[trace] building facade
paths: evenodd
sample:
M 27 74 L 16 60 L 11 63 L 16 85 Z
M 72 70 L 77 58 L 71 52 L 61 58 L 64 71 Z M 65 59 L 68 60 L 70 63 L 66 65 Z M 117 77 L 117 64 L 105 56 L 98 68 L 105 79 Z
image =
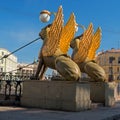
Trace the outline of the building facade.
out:
M 12 54 L 9 56 L 5 58 L 3 58 L 3 56 L 11 54 L 10 53 L 7 49 L 1 48 L 0 48 L 0 70 L 1 74 L 3 72 L 7 73 L 5 72 L 10 72 L 14 73 L 17 71 L 13 71 L 17 69 L 17 57 L 16 56 Z
M 19 63 L 18 62 L 17 69 L 17 75 L 20 76 L 29 78 L 29 77 L 33 76 L 36 72 L 37 66 L 37 62 L 36 62 L 33 64 Z
M 96 60 L 99 65 L 105 70 L 107 77 L 108 80 L 111 81 L 116 80 L 120 80 L 120 49 L 116 49 L 112 48 L 111 50 L 103 51 L 97 54 Z

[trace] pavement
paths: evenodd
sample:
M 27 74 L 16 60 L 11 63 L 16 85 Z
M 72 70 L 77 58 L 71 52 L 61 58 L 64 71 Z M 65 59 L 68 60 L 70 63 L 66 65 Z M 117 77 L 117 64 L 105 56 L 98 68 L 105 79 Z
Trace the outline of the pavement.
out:
M 105 107 L 101 106 L 94 108 L 93 109 L 79 112 L 68 112 L 64 111 L 48 110 L 32 108 L 19 107 L 11 106 L 0 106 L 0 120 L 120 120 L 120 101 L 117 101 L 115 105 L 116 106 L 110 107 Z

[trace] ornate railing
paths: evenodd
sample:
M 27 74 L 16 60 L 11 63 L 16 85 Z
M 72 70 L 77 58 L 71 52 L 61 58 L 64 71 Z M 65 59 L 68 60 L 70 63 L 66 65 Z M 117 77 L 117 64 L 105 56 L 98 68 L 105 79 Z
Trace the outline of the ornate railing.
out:
M 8 75 L 2 75 L 4 74 L 0 75 L 0 104 L 2 100 L 2 103 L 6 101 L 12 101 L 12 103 L 19 102 L 20 102 L 22 96 L 23 84 L 24 81 L 30 79 L 30 76 L 24 75 L 25 76 L 15 75 L 10 75 L 12 74 Z
M 19 80 L 21 81 L 16 80 L 12 81 L 14 80 L 0 80 L 0 94 L 5 96 L 3 97 L 5 98 L 1 98 L 5 100 L 10 100 L 11 98 L 11 96 L 15 96 L 15 100 L 17 101 L 21 101 L 20 100 L 22 93 L 22 85 L 23 81 Z

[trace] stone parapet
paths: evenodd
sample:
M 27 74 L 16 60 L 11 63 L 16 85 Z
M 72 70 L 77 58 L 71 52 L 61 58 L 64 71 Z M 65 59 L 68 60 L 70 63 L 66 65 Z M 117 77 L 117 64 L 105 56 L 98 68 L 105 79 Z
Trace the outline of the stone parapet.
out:
M 23 95 L 21 99 L 21 105 L 23 106 L 30 107 L 34 107 L 46 109 L 67 110 L 65 111 L 79 111 L 86 110 L 91 108 L 90 91 L 90 84 L 86 82 L 65 81 L 45 81 L 31 80 L 27 80 L 29 81 L 25 81 L 23 85 Z
M 101 82 L 90 82 L 90 98 L 92 102 L 98 103 L 102 103 L 106 106 L 111 106 L 115 105 L 115 97 L 116 87 L 116 83 L 114 82 L 105 82 L 107 83 Z

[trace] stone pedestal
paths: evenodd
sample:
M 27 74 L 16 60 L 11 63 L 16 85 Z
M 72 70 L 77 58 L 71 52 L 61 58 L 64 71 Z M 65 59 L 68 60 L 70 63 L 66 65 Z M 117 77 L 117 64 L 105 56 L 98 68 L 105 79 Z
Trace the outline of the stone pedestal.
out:
M 25 81 L 23 85 L 23 94 L 21 100 L 21 104 L 22 106 L 31 107 L 36 107 L 46 109 L 67 110 L 68 111 L 77 111 L 86 110 L 91 108 L 90 91 L 90 85 L 87 83 L 83 82 L 67 81 L 45 81 L 31 80 L 27 80 L 29 81 Z
M 102 103 L 106 106 L 113 106 L 115 103 L 115 95 L 116 83 L 114 82 L 110 82 L 106 83 L 102 82 L 90 82 L 90 98 L 92 102 L 101 103 Z

